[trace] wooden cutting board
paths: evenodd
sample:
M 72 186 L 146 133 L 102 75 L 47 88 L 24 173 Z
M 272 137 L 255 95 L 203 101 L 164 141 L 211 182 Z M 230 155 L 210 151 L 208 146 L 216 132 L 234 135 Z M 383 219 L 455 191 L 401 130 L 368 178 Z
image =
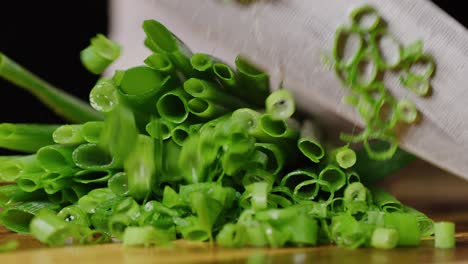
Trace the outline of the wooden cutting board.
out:
M 0 243 L 9 239 L 19 239 L 20 247 L 17 251 L 0 254 L 0 264 L 21 263 L 33 263 L 44 264 L 73 262 L 82 263 L 133 263 L 211 263 L 215 262 L 230 263 L 368 263 L 468 263 L 468 182 L 432 166 L 422 161 L 417 161 L 395 175 L 385 180 L 381 185 L 405 203 L 419 209 L 435 220 L 455 221 L 457 233 L 456 237 L 457 243 L 456 248 L 447 250 L 433 248 L 433 240 L 423 240 L 421 246 L 416 248 L 399 248 L 390 250 L 366 249 L 359 249 L 353 250 L 329 246 L 298 248 L 264 249 L 251 248 L 235 249 L 227 249 L 216 247 L 211 247 L 206 243 L 193 243 L 178 241 L 169 246 L 163 247 L 141 248 L 125 248 L 118 244 L 110 244 L 91 246 L 83 246 L 52 248 L 46 246 L 29 236 L 14 234 L 0 228 Z

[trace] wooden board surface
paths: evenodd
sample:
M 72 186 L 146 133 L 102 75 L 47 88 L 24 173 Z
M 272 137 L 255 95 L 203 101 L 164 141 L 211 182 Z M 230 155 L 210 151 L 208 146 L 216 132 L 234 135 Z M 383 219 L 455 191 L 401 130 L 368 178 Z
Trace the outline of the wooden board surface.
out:
M 46 264 L 71 262 L 76 263 L 133 263 L 273 263 L 395 263 L 468 263 L 468 182 L 432 166 L 422 161 L 417 161 L 395 175 L 385 180 L 381 185 L 404 202 L 422 211 L 435 220 L 444 220 L 456 222 L 457 238 L 457 244 L 455 249 L 445 250 L 433 248 L 433 240 L 424 240 L 421 246 L 416 248 L 400 248 L 391 250 L 361 249 L 352 250 L 329 246 L 301 248 L 261 249 L 254 248 L 234 249 L 227 249 L 212 247 L 205 243 L 191 243 L 178 241 L 167 247 L 145 248 L 124 248 L 119 244 L 114 244 L 52 248 L 43 245 L 30 236 L 14 234 L 0 228 L 0 243 L 9 239 L 17 239 L 21 242 L 18 251 L 0 254 L 0 264 L 21 263 L 31 263 Z

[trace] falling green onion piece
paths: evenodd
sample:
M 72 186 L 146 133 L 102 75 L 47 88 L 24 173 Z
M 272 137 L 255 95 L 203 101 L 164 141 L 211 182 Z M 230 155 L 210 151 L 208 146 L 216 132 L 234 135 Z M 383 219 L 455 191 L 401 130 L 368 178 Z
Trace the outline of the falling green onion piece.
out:
M 120 45 L 104 36 L 103 34 L 98 34 L 94 37 L 90 39 L 90 45 L 80 52 L 80 59 L 85 68 L 91 72 L 95 74 L 100 74 L 114 61 L 119 57 L 121 50 Z

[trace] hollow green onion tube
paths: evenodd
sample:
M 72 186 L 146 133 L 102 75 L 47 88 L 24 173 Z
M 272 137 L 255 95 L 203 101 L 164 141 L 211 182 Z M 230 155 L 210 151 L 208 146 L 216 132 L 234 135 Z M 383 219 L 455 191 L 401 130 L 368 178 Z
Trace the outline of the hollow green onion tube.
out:
M 51 173 L 46 175 L 47 177 L 42 178 L 42 183 L 44 190 L 47 194 L 53 194 L 63 190 L 64 189 L 72 184 L 72 180 L 70 179 L 71 173 L 67 172 L 66 174 Z
M 220 104 L 218 104 L 210 100 L 199 98 L 193 98 L 188 101 L 187 106 L 188 110 L 194 115 L 202 118 L 209 119 L 216 118 L 222 116 L 232 110 Z
M 66 222 L 67 222 L 84 226 L 88 227 L 90 224 L 89 217 L 79 206 L 75 204 L 76 205 L 70 205 L 63 208 L 58 212 L 57 216 Z
M 421 96 L 425 96 L 429 93 L 430 87 L 430 83 L 427 77 L 426 77 L 412 73 L 413 72 L 409 72 L 405 75 L 400 77 L 400 83 L 402 84 L 415 94 Z
M 346 145 L 335 149 L 331 151 L 331 160 L 337 164 L 340 168 L 347 169 L 353 166 L 356 162 L 356 154 L 354 150 L 350 149 L 348 145 Z
M 299 130 L 295 126 L 295 124 L 291 122 L 287 122 L 283 120 L 275 120 L 271 115 L 267 114 L 260 115 L 259 125 L 262 130 L 268 135 L 276 138 L 295 139 L 299 137 Z
M 53 132 L 59 127 L 55 125 L 23 124 L 2 123 L 0 126 L 0 148 L 4 148 L 16 151 L 27 152 L 36 152 L 40 148 L 45 146 L 54 144 L 52 136 Z
M 347 176 L 347 183 L 348 185 L 355 182 L 361 182 L 360 176 L 357 172 L 353 171 L 348 171 L 346 172 Z
M 95 111 L 88 105 L 79 99 L 56 88 L 39 78 L 6 56 L 2 53 L 0 53 L 0 77 L 1 77 L 9 81 L 26 90 L 35 96 L 59 115 L 71 121 L 79 123 L 94 120 L 98 120 L 102 119 L 101 114 Z
M 175 126 L 174 124 L 163 119 L 153 119 L 147 124 L 145 128 L 148 133 L 152 138 L 165 140 L 171 137 L 172 132 Z
M 173 142 L 180 146 L 182 146 L 185 141 L 189 136 L 191 132 L 190 129 L 190 125 L 186 124 L 187 123 L 183 123 L 175 127 L 170 131 Z
M 270 143 L 255 143 L 255 149 L 266 155 L 267 159 L 266 161 L 266 165 L 265 170 L 274 175 L 276 175 L 282 170 L 285 165 L 285 158 L 284 153 L 278 145 Z
M 378 160 L 385 160 L 389 159 L 394 155 L 398 148 L 398 140 L 395 134 L 391 133 L 371 133 L 364 137 L 363 144 L 366 151 L 368 155 L 371 159 Z M 368 141 L 374 140 L 381 143 L 379 144 L 372 144 Z
M 217 104 L 222 105 L 226 107 L 235 109 L 249 106 L 246 102 L 234 96 L 224 92 L 219 86 L 215 83 L 200 79 L 196 78 L 190 78 L 184 82 L 183 86 L 185 91 L 193 97 L 198 98 L 209 100 Z
M 271 115 L 273 119 L 284 120 L 291 117 L 295 111 L 295 106 L 293 94 L 289 91 L 284 89 L 280 89 L 273 92 L 267 97 L 265 102 L 266 112 Z
M 59 217 L 53 212 L 47 209 L 41 209 L 31 221 L 30 226 L 31 233 L 35 238 L 44 243 L 53 246 L 58 246 L 65 245 L 70 238 L 74 240 L 79 239 L 80 233 L 80 227 L 76 226 L 70 225 Z
M 374 188 L 370 188 L 375 205 L 376 205 L 384 211 L 389 212 L 402 211 L 403 207 L 401 203 L 393 196 L 387 192 L 379 188 L 373 187 Z
M 398 231 L 399 236 L 397 246 L 418 246 L 420 243 L 420 232 L 417 219 L 415 215 L 404 213 L 400 213 L 397 212 L 393 213 L 386 213 L 384 216 L 384 228 L 392 228 Z
M 355 62 L 352 64 L 351 69 L 349 74 L 351 81 L 353 89 L 368 89 L 375 81 L 377 77 L 378 71 L 378 62 L 370 53 L 366 52 L 362 52 L 357 58 Z
M 192 69 L 190 62 L 191 53 L 187 46 L 183 43 L 162 24 L 155 20 L 145 20 L 142 25 L 143 29 L 146 34 L 147 38 L 147 43 L 158 52 L 168 55 L 171 60 L 178 70 L 179 70 L 185 75 L 191 75 Z
M 401 64 L 402 50 L 400 45 L 398 41 L 390 34 L 385 30 L 377 30 L 371 34 L 370 39 L 371 50 L 372 54 L 376 59 L 379 69 L 384 70 L 389 69 L 393 69 L 397 67 Z M 384 51 L 391 49 L 392 54 L 388 54 Z
M 155 112 L 154 103 L 156 101 L 163 89 L 167 84 L 170 78 L 169 76 L 164 76 L 158 72 L 146 66 L 135 66 L 137 67 L 130 68 L 123 72 L 118 87 L 119 95 L 127 104 L 141 112 L 151 113 Z
M 224 247 L 242 247 L 245 245 L 246 241 L 245 229 L 243 225 L 229 223 L 224 225 L 220 232 L 217 234 L 216 238 L 216 242 L 220 245 Z
M 91 143 L 98 144 L 100 139 L 101 134 L 104 127 L 104 122 L 100 121 L 90 121 L 83 124 L 82 127 L 81 131 L 82 135 L 86 142 Z
M 238 76 L 239 86 L 243 88 L 244 99 L 254 104 L 259 106 L 263 106 L 266 99 L 270 93 L 269 86 L 269 77 L 267 73 L 260 69 L 255 65 L 242 56 L 236 56 L 235 63 Z
M 194 216 L 189 216 L 187 217 L 182 219 L 178 219 L 174 221 L 178 230 L 182 235 L 183 238 L 188 240 L 195 241 L 205 241 L 209 239 L 210 238 L 210 234 L 206 232 L 205 228 L 204 227 L 200 225 L 199 219 Z
M 55 172 L 59 173 L 63 171 L 68 170 L 75 167 L 75 164 L 73 160 L 72 155 L 76 147 L 75 146 L 59 145 L 50 145 L 41 148 L 38 150 L 36 156 L 38 161 L 42 168 L 49 172 Z
M 136 199 L 141 200 L 146 198 L 150 195 L 155 179 L 155 175 L 156 169 L 154 161 L 155 157 L 154 156 L 155 150 L 154 141 L 149 136 L 139 135 L 131 153 L 125 161 L 124 164 L 124 169 L 128 178 L 128 184 L 129 194 Z
M 103 113 L 107 113 L 112 111 L 120 102 L 118 94 L 117 88 L 113 80 L 104 78 L 100 78 L 90 92 L 89 97 L 90 105 L 96 110 Z
M 335 61 L 337 70 L 345 69 L 354 65 L 358 61 L 364 47 L 364 41 L 360 34 L 350 29 L 342 27 L 339 27 L 335 32 L 333 52 L 333 60 Z M 347 76 L 342 80 L 347 83 L 351 76 Z M 349 53 L 349 49 L 353 49 L 351 55 Z
M 355 182 L 350 184 L 345 188 L 343 198 L 346 209 L 352 214 L 360 212 L 366 212 L 368 209 L 368 205 L 367 203 L 368 197 L 367 195 L 368 191 L 362 183 L 358 182 Z
M 91 143 L 87 143 L 79 146 L 72 152 L 72 158 L 75 165 L 83 169 L 96 170 L 103 170 L 113 168 L 121 168 L 122 164 L 111 155 L 96 144 Z
M 41 172 L 27 173 L 20 176 L 16 181 L 17 184 L 20 189 L 26 192 L 32 192 L 38 190 L 38 189 L 43 187 L 43 183 L 42 179 L 47 176 L 48 172 L 43 171 Z
M 418 112 L 414 103 L 411 101 L 407 99 L 403 99 L 399 101 L 398 102 L 396 107 L 397 109 L 396 111 L 398 120 L 400 120 L 406 123 L 411 123 L 415 122 L 418 116 Z
M 165 119 L 170 122 L 178 124 L 184 122 L 187 118 L 189 114 L 189 110 L 187 104 L 190 97 L 183 89 L 179 88 L 173 90 L 162 95 L 157 101 L 156 106 L 159 114 L 161 118 Z
M 240 95 L 240 93 L 237 89 L 237 80 L 235 75 L 233 71 L 230 66 L 224 63 L 219 62 L 212 64 L 212 69 L 214 73 L 216 78 L 223 86 L 224 87 L 231 92 L 236 95 Z
M 329 183 L 329 187 L 325 185 L 326 186 L 322 186 L 322 190 L 327 191 L 333 192 L 337 191 L 344 186 L 345 186 L 346 182 L 346 175 L 339 167 L 332 165 L 328 165 L 324 168 L 323 168 L 319 174 L 319 179 L 328 183 Z
M 144 63 L 151 68 L 166 75 L 171 75 L 175 72 L 175 68 L 169 57 L 165 54 L 161 53 L 153 53 L 144 60 Z
M 281 179 L 280 186 L 284 186 L 288 187 L 292 190 L 296 190 L 293 196 L 301 200 L 309 200 L 314 198 L 317 194 L 319 190 L 319 185 L 315 182 L 318 178 L 314 172 L 310 170 L 296 170 L 287 174 Z
M 320 142 L 320 135 L 317 127 L 311 120 L 307 120 L 303 122 L 300 133 L 300 137 L 297 142 L 297 146 L 303 155 L 313 162 L 317 163 L 325 156 L 325 152 Z
M 85 142 L 85 140 L 83 136 L 82 129 L 83 125 L 81 124 L 72 124 L 68 125 L 63 125 L 59 127 L 53 132 L 52 136 L 55 143 L 60 144 L 80 144 Z
M 408 213 L 413 214 L 415 215 L 418 221 L 418 225 L 420 230 L 421 236 L 423 238 L 432 236 L 434 233 L 434 221 L 427 216 L 421 212 L 415 209 L 408 206 L 404 206 L 404 212 Z
M 26 202 L 11 206 L 9 206 L 3 210 L 0 215 L 0 223 L 8 229 L 15 232 L 20 233 L 29 233 L 30 229 L 29 225 L 31 220 L 38 211 L 43 208 L 53 208 L 56 206 L 53 203 L 41 201 L 36 201 L 32 202 Z
M 436 248 L 441 248 L 445 249 L 454 248 L 455 246 L 455 224 L 452 222 L 436 222 L 434 225 L 434 238 L 435 244 L 434 244 Z
M 8 206 L 16 204 L 19 202 L 26 202 L 44 200 L 48 199 L 46 193 L 42 190 L 37 190 L 33 192 L 28 192 L 21 190 L 17 184 L 9 184 L 0 186 L 0 206 Z
M 375 248 L 388 249 L 390 249 L 396 247 L 399 239 L 398 238 L 398 233 L 395 229 L 378 227 L 373 232 L 371 240 L 371 246 Z
M 75 173 L 73 177 L 73 181 L 80 183 L 89 184 L 87 183 L 102 182 L 106 182 L 113 176 L 114 172 L 111 170 L 98 170 L 100 171 L 87 169 L 86 170 L 82 170 Z
M 206 77 L 210 77 L 212 74 L 212 68 L 214 61 L 212 57 L 210 55 L 202 53 L 194 53 L 190 59 L 190 62 L 193 69 L 200 75 Z
M 28 174 L 40 172 L 43 171 L 39 163 L 35 154 L 31 155 L 19 156 L 14 156 L 10 159 L 6 159 L 3 161 L 0 160 L 0 181 L 10 182 L 14 180 L 23 175 Z
M 128 193 L 128 178 L 125 172 L 119 172 L 111 176 L 111 177 L 108 182 L 108 187 L 114 194 L 119 195 L 127 195 Z
M 121 49 L 120 45 L 113 41 L 109 39 L 103 34 L 98 34 L 90 40 L 90 45 L 80 52 L 80 59 L 85 68 L 91 72 L 95 74 L 100 74 L 115 60 L 119 57 Z
M 370 32 L 376 29 L 379 25 L 381 21 L 381 19 L 378 13 L 373 6 L 365 5 L 355 9 L 350 13 L 350 17 L 352 21 L 353 26 L 357 27 L 358 30 L 364 32 Z

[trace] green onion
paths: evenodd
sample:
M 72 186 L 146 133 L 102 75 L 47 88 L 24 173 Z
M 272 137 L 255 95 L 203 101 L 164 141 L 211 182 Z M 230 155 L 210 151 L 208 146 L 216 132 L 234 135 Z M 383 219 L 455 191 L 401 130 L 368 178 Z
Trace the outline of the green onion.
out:
M 75 146 L 57 145 L 48 145 L 50 146 L 45 146 L 41 148 L 37 151 L 37 159 L 42 168 L 44 168 L 46 171 L 59 173 L 63 171 L 68 170 L 71 168 L 76 167 L 71 154 L 75 151 Z
M 28 152 L 32 153 L 37 151 L 40 148 L 54 143 L 52 136 L 53 132 L 59 127 L 56 125 L 22 124 L 2 123 L 0 126 L 0 147 L 16 151 Z
M 265 102 L 266 112 L 270 114 L 274 119 L 278 119 L 282 120 L 286 119 L 290 117 L 294 114 L 295 110 L 295 106 L 294 99 L 292 93 L 284 89 L 280 89 L 271 93 L 267 98 Z
M 52 136 L 55 143 L 60 144 L 78 144 L 86 142 L 82 134 L 82 129 L 83 125 L 79 124 L 74 124 L 76 125 L 63 125 L 59 127 L 53 132 Z
M 91 89 L 89 97 L 90 105 L 96 110 L 103 113 L 107 113 L 112 111 L 120 102 L 119 96 L 118 95 L 117 88 L 112 80 L 106 79 L 101 79 L 97 81 L 95 86 Z
M 372 247 L 377 248 L 386 249 L 390 249 L 396 247 L 398 242 L 398 232 L 394 229 L 386 228 L 382 228 L 380 227 L 375 229 L 372 235 L 371 242 Z
M 91 143 L 98 144 L 100 139 L 101 134 L 104 127 L 104 122 L 100 121 L 90 121 L 83 124 L 82 127 L 81 131 L 82 135 L 86 142 Z
M 452 222 L 437 222 L 435 223 L 434 224 L 434 235 L 435 247 L 438 248 L 454 248 L 455 246 L 455 224 Z
M 159 115 L 163 118 L 170 122 L 178 124 L 184 122 L 188 118 L 189 110 L 187 104 L 188 104 L 189 96 L 184 90 L 180 89 L 176 89 L 167 93 L 166 93 L 160 97 L 157 101 L 156 105 Z
M 153 53 L 153 54 L 149 56 L 144 60 L 145 64 L 149 66 L 151 68 L 159 72 L 167 74 L 172 74 L 175 70 L 174 66 L 168 56 L 162 53 Z
M 73 122 L 83 122 L 102 119 L 102 116 L 88 105 L 77 98 L 60 90 L 37 77 L 0 52 L 0 76 L 26 90 L 35 96 L 59 115 Z
M 100 74 L 115 60 L 119 57 L 121 49 L 120 45 L 104 36 L 103 34 L 97 34 L 95 37 L 91 38 L 89 46 L 80 52 L 80 59 L 83 65 L 91 72 L 95 74 Z
M 36 201 L 34 202 L 28 202 L 22 203 L 8 207 L 3 210 L 0 215 L 0 220 L 1 224 L 10 230 L 19 233 L 29 233 L 30 231 L 29 223 L 36 213 L 43 208 L 54 208 L 55 206 L 53 203 L 41 201 Z

